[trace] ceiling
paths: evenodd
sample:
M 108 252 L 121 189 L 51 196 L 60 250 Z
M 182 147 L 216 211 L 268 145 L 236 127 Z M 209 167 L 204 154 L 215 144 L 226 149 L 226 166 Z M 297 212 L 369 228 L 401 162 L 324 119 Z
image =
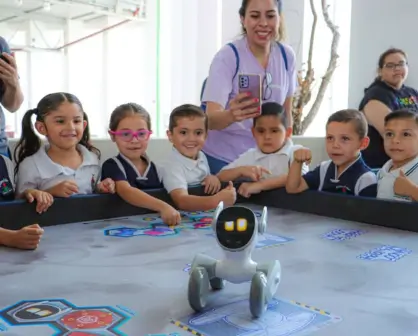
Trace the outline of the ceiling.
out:
M 64 22 L 69 19 L 70 20 L 88 21 L 105 16 L 115 16 L 121 18 L 135 20 L 144 20 L 146 12 L 146 0 L 0 0 L 0 23 L 5 23 L 20 22 L 30 20 L 37 20 L 47 22 Z

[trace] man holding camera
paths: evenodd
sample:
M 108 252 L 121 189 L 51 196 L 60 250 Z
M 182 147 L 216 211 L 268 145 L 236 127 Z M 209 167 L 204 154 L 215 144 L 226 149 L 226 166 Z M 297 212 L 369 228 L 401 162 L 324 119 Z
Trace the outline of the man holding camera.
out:
M 16 112 L 22 104 L 24 99 L 20 85 L 15 56 L 11 51 L 8 44 L 5 39 L 0 36 L 0 154 L 10 157 L 10 152 L 8 146 L 7 136 L 5 130 L 6 123 L 5 120 L 5 115 L 2 106 L 10 112 Z

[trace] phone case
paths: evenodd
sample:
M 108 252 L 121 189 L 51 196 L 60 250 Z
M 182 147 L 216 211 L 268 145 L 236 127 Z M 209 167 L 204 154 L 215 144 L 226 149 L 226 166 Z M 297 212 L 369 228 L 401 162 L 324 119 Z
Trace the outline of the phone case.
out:
M 258 98 L 261 103 L 262 97 L 262 86 L 261 77 L 260 75 L 252 74 L 241 74 L 243 75 L 239 75 L 238 82 L 239 80 L 239 93 L 242 93 L 247 92 L 251 93 L 251 98 Z

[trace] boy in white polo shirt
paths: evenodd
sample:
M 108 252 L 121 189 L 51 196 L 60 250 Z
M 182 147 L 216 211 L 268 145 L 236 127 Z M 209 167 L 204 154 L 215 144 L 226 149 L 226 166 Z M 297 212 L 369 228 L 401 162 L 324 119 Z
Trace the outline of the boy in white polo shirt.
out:
M 186 211 L 202 211 L 214 209 L 221 201 L 228 205 L 233 205 L 236 200 L 236 191 L 231 182 L 225 189 L 221 190 L 221 183 L 217 177 L 210 174 L 210 171 L 206 156 L 201 150 L 207 137 L 208 123 L 206 114 L 197 106 L 189 104 L 185 104 L 174 109 L 170 115 L 169 126 L 167 133 L 168 138 L 173 145 L 172 151 L 167 160 L 161 169 L 162 173 L 162 180 L 164 187 L 171 197 L 178 209 Z M 188 188 L 195 185 L 203 185 L 208 196 L 196 196 L 188 194 Z
M 260 116 L 254 118 L 252 131 L 257 147 L 250 149 L 228 165 L 223 168 L 217 175 L 221 181 L 232 181 L 240 179 L 250 180 L 250 182 L 243 182 L 237 192 L 244 197 L 249 197 L 253 194 L 285 186 L 289 167 L 293 159 L 293 152 L 302 146 L 294 145 L 291 139 L 292 129 L 289 125 L 284 109 L 280 104 L 273 102 L 267 102 L 262 105 Z M 303 165 L 301 173 L 308 172 L 308 165 Z
M 384 122 L 384 145 L 385 151 L 391 159 L 378 171 L 378 190 L 377 197 L 381 199 L 388 199 L 411 202 L 412 201 L 418 201 L 418 115 L 405 109 L 402 109 L 391 113 L 386 116 Z

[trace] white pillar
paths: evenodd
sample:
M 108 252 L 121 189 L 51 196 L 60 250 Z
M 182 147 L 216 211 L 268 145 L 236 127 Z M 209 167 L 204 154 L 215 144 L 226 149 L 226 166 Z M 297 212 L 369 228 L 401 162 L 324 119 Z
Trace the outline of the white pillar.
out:
M 109 106 L 109 86 L 110 82 L 109 73 L 109 59 L 108 55 L 109 51 L 109 34 L 108 30 L 103 32 L 102 47 L 102 76 L 101 80 L 102 84 L 102 105 L 101 103 L 102 118 L 100 118 L 101 124 L 101 129 L 103 133 L 100 133 L 100 137 L 103 134 L 107 134 L 108 126 L 108 121 L 110 117 L 111 112 L 113 108 Z
M 198 29 L 197 28 L 198 36 L 196 46 L 196 60 L 197 58 L 195 77 L 195 89 L 193 98 L 199 103 L 200 101 L 200 93 L 201 86 L 205 78 L 208 76 L 210 65 L 216 52 L 221 48 L 222 44 L 222 0 L 199 0 L 197 9 Z
M 63 59 L 63 85 L 64 91 L 69 92 L 70 90 L 70 61 L 69 52 L 68 48 L 64 48 L 63 51 L 62 55 Z M 67 19 L 66 18 L 65 24 L 63 28 L 64 36 L 64 45 L 70 43 L 71 35 L 71 20 Z
M 300 69 L 303 62 L 304 44 L 304 29 L 306 0 L 284 0 L 283 7 L 283 11 L 286 29 L 286 33 L 287 37 L 284 43 L 288 43 L 293 49 L 295 51 L 298 69 Z M 319 16 L 318 20 L 322 20 L 321 16 L 320 9 L 317 5 L 318 16 Z M 310 36 L 307 36 L 308 41 Z M 307 10 L 310 11 L 309 7 Z
M 223 45 L 235 39 L 240 35 L 241 31 L 241 25 L 239 15 L 239 10 L 241 6 L 242 0 L 222 0 L 222 45 Z

